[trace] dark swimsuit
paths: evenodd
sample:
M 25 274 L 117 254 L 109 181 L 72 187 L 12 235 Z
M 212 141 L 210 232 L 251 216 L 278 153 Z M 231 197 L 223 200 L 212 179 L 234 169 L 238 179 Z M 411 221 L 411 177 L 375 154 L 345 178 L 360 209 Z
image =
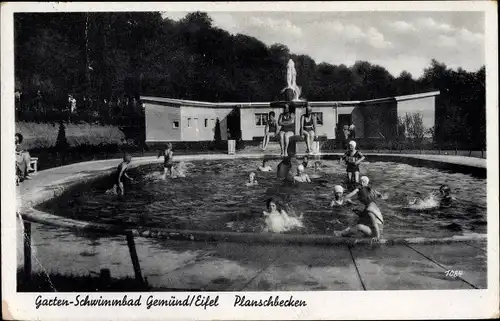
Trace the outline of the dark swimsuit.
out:
M 358 151 L 356 151 L 351 157 L 350 152 L 351 151 L 347 151 L 344 155 L 344 158 L 347 164 L 347 172 L 359 172 L 359 165 L 357 165 L 355 164 L 356 160 L 361 158 L 364 156 Z
M 166 154 L 164 151 L 164 167 L 167 168 L 171 168 L 173 166 L 173 162 L 170 156 L 170 153 L 167 152 Z
M 277 131 L 277 125 L 276 121 L 275 121 L 268 123 L 268 132 L 271 133 L 276 133 Z
M 362 224 L 367 226 L 371 228 L 375 233 L 373 222 L 369 214 L 371 211 L 375 215 L 376 219 L 376 224 L 378 224 L 381 235 L 382 233 L 384 221 L 369 208 L 371 203 L 375 204 L 374 199 L 376 198 L 372 192 L 371 188 L 367 187 L 360 187 L 358 193 L 359 197 L 363 204 L 367 204 L 365 208 L 359 215 L 358 224 Z
M 306 131 L 312 131 L 314 128 L 313 120 L 312 116 L 310 116 L 310 120 L 309 121 L 305 119 L 304 121 L 303 130 Z
M 287 125 L 283 125 L 280 130 L 282 132 L 294 132 L 295 130 L 295 123 L 294 123 Z M 291 114 L 283 114 L 282 119 L 282 121 L 288 121 L 292 119 L 292 118 Z

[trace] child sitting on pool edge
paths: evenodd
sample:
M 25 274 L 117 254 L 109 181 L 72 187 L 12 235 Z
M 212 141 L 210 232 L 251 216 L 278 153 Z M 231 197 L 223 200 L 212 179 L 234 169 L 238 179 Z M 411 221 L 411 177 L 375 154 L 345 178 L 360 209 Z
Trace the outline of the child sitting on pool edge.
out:
M 347 200 L 357 194 L 361 202 L 365 206 L 364 210 L 360 213 L 358 221 L 356 225 L 347 228 L 341 231 L 334 231 L 335 236 L 346 236 L 360 232 L 366 236 L 371 237 L 373 241 L 378 241 L 382 235 L 384 222 L 382 214 L 379 208 L 375 202 L 376 198 L 387 198 L 369 186 L 369 180 L 367 176 L 362 176 L 360 180 L 361 182 L 361 187 L 357 188 L 346 196 Z
M 263 172 L 268 172 L 272 170 L 272 167 L 267 164 L 267 160 L 265 158 L 262 163 L 262 166 L 258 166 L 260 167 L 258 169 Z
M 115 180 L 116 193 L 121 196 L 123 196 L 125 192 L 123 181 L 124 178 L 128 178 L 131 182 L 133 179 L 128 176 L 126 172 L 130 163 L 132 159 L 132 157 L 129 153 L 125 153 L 123 159 L 123 160 L 118 166 L 115 175 L 116 179 Z
M 251 186 L 258 185 L 258 183 L 256 179 L 255 178 L 255 173 L 253 172 L 252 171 L 249 175 L 249 180 L 246 184 L 246 186 Z
M 350 204 L 355 204 L 351 199 L 347 198 L 344 197 L 344 190 L 342 186 L 338 185 L 337 185 L 335 186 L 334 187 L 334 199 L 331 201 L 330 206 L 330 207 L 339 206 Z

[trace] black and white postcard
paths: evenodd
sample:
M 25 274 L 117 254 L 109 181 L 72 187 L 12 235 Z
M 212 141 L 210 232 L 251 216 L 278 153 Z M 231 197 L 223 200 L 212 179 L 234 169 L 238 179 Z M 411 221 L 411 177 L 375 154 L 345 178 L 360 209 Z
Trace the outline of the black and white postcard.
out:
M 1 5 L 2 225 L 2 315 L 5 320 L 115 320 L 416 319 L 499 318 L 498 83 L 497 3 L 488 1 L 430 2 L 341 2 L 5 3 Z

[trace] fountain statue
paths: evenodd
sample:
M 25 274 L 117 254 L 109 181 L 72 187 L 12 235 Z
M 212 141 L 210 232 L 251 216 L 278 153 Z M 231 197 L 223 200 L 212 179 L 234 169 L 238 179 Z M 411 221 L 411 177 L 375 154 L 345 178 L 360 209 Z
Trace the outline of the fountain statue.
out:
M 298 161 L 294 155 L 296 154 L 296 144 L 300 137 L 298 136 L 301 111 L 299 109 L 306 107 L 307 103 L 305 100 L 300 99 L 301 92 L 301 88 L 297 85 L 296 80 L 297 73 L 295 67 L 294 61 L 290 59 L 287 64 L 286 87 L 281 92 L 284 96 L 282 100 L 275 101 L 270 103 L 270 108 L 284 108 L 286 104 L 290 112 L 295 115 L 295 121 L 294 136 L 288 136 L 289 141 L 287 143 L 283 142 L 287 152 L 288 157 L 285 157 L 282 162 L 278 167 L 278 177 L 288 180 L 293 180 L 293 177 L 297 171 Z
M 292 59 L 289 59 L 287 66 L 287 87 L 286 87 L 281 91 L 284 92 L 288 90 L 287 100 L 295 101 L 299 101 L 299 98 L 301 93 L 301 89 L 296 83 L 296 72 L 295 65 Z

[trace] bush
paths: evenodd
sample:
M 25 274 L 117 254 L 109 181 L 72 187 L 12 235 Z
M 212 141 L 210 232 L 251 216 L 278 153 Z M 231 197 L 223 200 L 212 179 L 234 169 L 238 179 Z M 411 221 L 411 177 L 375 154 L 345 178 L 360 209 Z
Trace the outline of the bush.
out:
M 66 125 L 66 136 L 70 147 L 85 145 L 89 145 L 93 146 L 105 144 L 114 144 L 121 145 L 126 144 L 125 135 L 118 127 L 112 126 L 108 126 L 92 125 L 87 123 L 83 124 L 72 124 L 70 123 Z
M 49 148 L 55 146 L 57 138 L 59 126 L 55 123 L 44 123 L 22 122 L 16 122 L 16 131 L 22 134 L 24 138 L 23 143 L 23 148 L 28 150 L 36 148 Z

